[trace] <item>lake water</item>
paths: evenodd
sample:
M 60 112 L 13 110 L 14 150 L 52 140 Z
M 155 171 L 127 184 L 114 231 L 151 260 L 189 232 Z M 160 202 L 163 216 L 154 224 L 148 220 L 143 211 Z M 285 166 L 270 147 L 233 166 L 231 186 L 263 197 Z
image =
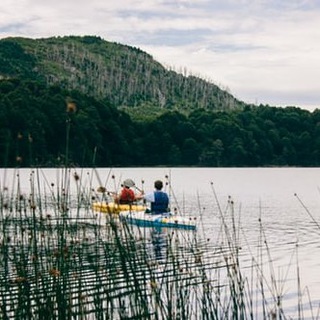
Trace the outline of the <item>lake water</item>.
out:
M 98 186 L 104 186 L 110 191 L 118 191 L 122 181 L 127 178 L 133 179 L 139 189 L 146 191 L 153 190 L 153 183 L 157 178 L 164 181 L 171 200 L 171 207 L 177 207 L 180 214 L 196 216 L 199 222 L 198 237 L 206 240 L 209 251 L 227 240 L 221 234 L 221 227 L 225 222 L 240 249 L 240 257 L 244 275 L 251 277 L 253 263 L 264 270 L 263 275 L 279 296 L 283 297 L 285 314 L 297 319 L 299 314 L 298 305 L 303 306 L 304 319 L 317 317 L 320 298 L 320 196 L 319 188 L 320 176 L 320 168 L 115 168 L 81 169 L 69 169 L 72 174 L 77 173 L 81 178 L 81 185 L 73 179 L 68 180 L 63 169 L 36 169 L 32 175 L 32 169 L 1 169 L 0 174 L 0 186 L 14 189 L 19 188 L 21 193 L 30 194 L 31 180 L 35 180 L 38 190 L 49 190 L 54 185 L 67 185 L 74 194 L 79 188 L 96 190 Z M 17 174 L 19 178 L 19 187 L 17 184 Z M 96 197 L 101 197 L 97 192 Z

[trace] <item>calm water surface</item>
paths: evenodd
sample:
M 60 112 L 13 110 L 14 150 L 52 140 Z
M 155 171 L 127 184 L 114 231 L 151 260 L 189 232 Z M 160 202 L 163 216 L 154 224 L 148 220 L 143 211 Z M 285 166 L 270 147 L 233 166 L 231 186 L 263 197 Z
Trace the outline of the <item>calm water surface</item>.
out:
M 316 318 L 320 301 L 320 194 L 319 190 L 320 176 L 320 168 L 118 168 L 112 169 L 102 168 L 94 169 L 70 169 L 81 176 L 81 189 L 97 189 L 101 184 L 111 191 L 118 190 L 122 180 L 132 178 L 138 187 L 146 191 L 153 190 L 153 180 L 160 179 L 167 183 L 166 190 L 171 196 L 171 207 L 178 207 L 180 214 L 197 216 L 199 223 L 198 236 L 208 240 L 208 247 L 213 247 L 222 241 L 221 226 L 224 220 L 232 230 L 232 220 L 236 227 L 236 241 L 241 249 L 240 255 L 244 270 L 250 276 L 250 266 L 255 262 L 260 263 L 266 277 L 276 279 L 274 288 L 287 304 L 287 313 L 297 319 L 297 312 L 299 284 L 305 311 L 304 318 Z M 1 169 L 0 186 L 17 188 L 15 178 L 19 174 L 21 192 L 30 194 L 30 169 L 10 170 Z M 65 176 L 63 170 L 51 169 L 37 169 L 37 184 L 40 190 L 49 190 L 52 183 L 58 185 L 64 183 Z M 80 186 L 70 179 L 70 190 L 75 193 Z M 314 307 L 310 312 L 309 302 Z M 299 276 L 300 284 L 296 281 Z

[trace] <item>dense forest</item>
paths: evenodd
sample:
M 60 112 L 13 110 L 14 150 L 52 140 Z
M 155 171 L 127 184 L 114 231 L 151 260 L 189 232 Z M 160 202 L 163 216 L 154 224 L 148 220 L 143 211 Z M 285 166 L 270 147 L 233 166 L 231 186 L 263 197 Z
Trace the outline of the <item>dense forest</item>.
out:
M 167 110 L 148 120 L 133 120 L 126 112 L 119 110 L 113 105 L 104 103 L 77 91 L 66 90 L 59 86 L 48 86 L 35 80 L 1 79 L 0 84 L 0 167 L 57 166 L 64 165 L 89 166 L 200 166 L 320 166 L 320 111 L 309 112 L 296 107 L 278 108 L 267 106 L 247 106 L 242 109 L 220 111 L 201 108 L 186 113 L 173 110 Z

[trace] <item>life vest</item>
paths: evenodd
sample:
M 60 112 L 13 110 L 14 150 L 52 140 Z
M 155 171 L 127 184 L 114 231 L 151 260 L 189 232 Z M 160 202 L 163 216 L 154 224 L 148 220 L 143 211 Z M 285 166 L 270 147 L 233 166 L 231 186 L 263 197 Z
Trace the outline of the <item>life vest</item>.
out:
M 128 204 L 133 203 L 135 199 L 135 195 L 133 191 L 133 190 L 130 189 L 125 187 L 125 188 L 122 189 L 119 199 L 119 203 L 122 204 Z
M 165 192 L 159 191 L 155 191 L 154 194 L 154 202 L 151 202 L 151 212 L 155 214 L 157 214 L 164 213 L 168 211 L 169 200 L 168 196 Z

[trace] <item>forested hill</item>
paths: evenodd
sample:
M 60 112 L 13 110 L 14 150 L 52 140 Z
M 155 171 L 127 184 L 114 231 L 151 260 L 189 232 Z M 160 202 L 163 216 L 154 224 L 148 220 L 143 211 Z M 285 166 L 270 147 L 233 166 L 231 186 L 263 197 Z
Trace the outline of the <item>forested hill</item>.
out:
M 59 166 L 65 165 L 106 167 L 113 166 L 258 166 L 320 166 L 320 110 L 311 112 L 294 107 L 278 108 L 266 106 L 246 106 L 243 110 L 217 111 L 198 109 L 186 115 L 176 111 L 168 111 L 152 120 L 134 122 L 126 112 L 118 110 L 113 106 L 101 102 L 75 91 L 68 91 L 58 86 L 48 87 L 36 81 L 12 79 L 0 81 L 0 167 Z
M 310 112 L 297 107 L 277 108 L 263 105 L 257 106 L 243 104 L 213 84 L 194 77 L 187 77 L 165 69 L 149 55 L 137 49 L 108 42 L 96 37 L 66 37 L 34 40 L 21 38 L 0 39 L 0 167 L 61 166 L 167 166 L 320 166 L 320 110 Z M 147 117 L 152 110 L 153 117 Z
M 223 110 L 240 108 L 244 106 L 243 102 L 239 101 L 226 91 L 212 83 L 195 76 L 187 76 L 165 68 L 148 54 L 136 48 L 103 40 L 99 37 L 91 36 L 78 37 L 74 36 L 40 39 L 16 38 L 8 38 L 0 40 L 0 78 L 6 79 L 10 78 L 25 79 L 41 81 L 48 85 L 57 85 L 69 90 L 75 89 L 98 100 L 110 103 L 117 107 L 150 107 L 154 109 L 165 109 L 187 111 L 203 108 L 209 110 Z

